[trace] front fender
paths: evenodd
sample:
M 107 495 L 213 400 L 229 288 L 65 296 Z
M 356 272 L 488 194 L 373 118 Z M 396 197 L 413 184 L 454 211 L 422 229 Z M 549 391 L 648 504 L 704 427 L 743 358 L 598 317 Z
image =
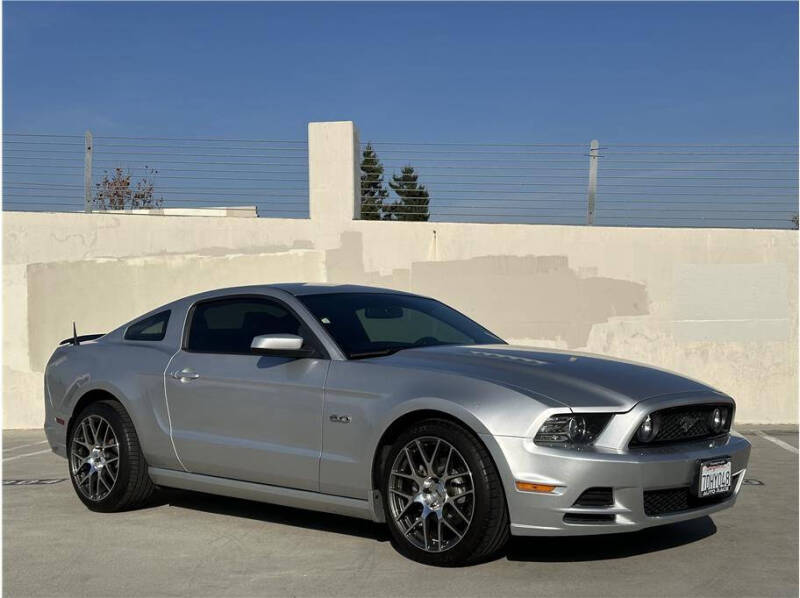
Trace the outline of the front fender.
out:
M 372 448 L 376 449 L 381 439 L 394 422 L 414 412 L 435 411 L 443 413 L 461 422 L 476 434 L 481 435 L 491 433 L 479 416 L 465 406 L 447 398 L 430 396 L 425 396 L 406 400 L 395 405 L 386 415 L 381 424 L 375 432 L 372 441 Z
M 549 409 L 543 403 L 512 388 L 452 373 L 402 368 L 366 361 L 333 361 L 326 382 L 323 427 L 323 448 L 320 465 L 320 490 L 326 493 L 366 499 L 371 496 L 374 460 L 386 432 L 394 423 L 415 412 L 430 411 L 444 414 L 456 420 L 480 437 L 504 436 L 523 436 L 542 413 Z

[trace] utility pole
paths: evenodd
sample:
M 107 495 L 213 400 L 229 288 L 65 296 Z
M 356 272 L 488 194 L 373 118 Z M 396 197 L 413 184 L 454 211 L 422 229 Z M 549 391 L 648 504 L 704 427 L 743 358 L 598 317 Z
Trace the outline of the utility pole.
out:
M 84 176 L 85 198 L 85 212 L 91 212 L 92 208 L 92 164 L 93 142 L 93 137 L 91 131 L 87 130 L 85 134 L 85 153 Z
M 593 225 L 595 218 L 595 207 L 597 184 L 597 177 L 599 144 L 598 140 L 591 140 L 590 147 L 589 179 L 587 197 L 587 225 Z

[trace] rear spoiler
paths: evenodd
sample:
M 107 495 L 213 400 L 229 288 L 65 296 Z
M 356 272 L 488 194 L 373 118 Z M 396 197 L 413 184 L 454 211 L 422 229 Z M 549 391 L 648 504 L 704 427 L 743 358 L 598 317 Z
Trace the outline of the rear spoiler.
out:
M 59 343 L 59 346 L 71 344 L 72 345 L 79 345 L 81 342 L 94 340 L 106 335 L 104 334 L 91 334 L 89 335 L 74 336 L 63 340 Z
M 78 336 L 76 330 L 76 326 L 74 321 L 73 323 L 73 336 L 69 338 L 62 340 L 59 344 L 59 346 L 71 344 L 76 346 L 80 344 L 81 342 L 94 340 L 106 335 L 104 334 L 94 334 Z

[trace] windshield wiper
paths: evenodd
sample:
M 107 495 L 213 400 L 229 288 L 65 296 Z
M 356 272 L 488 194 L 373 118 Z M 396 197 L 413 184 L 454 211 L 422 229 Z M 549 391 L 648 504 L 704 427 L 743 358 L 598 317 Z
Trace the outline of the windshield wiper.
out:
M 402 350 L 420 348 L 454 345 L 459 345 L 463 343 L 440 342 L 435 344 L 419 345 L 414 344 L 406 346 L 386 348 L 367 352 L 355 353 L 349 355 L 349 359 L 356 359 L 390 355 Z
M 400 347 L 395 347 L 372 351 L 367 352 L 355 353 L 349 355 L 349 359 L 357 359 L 364 358 L 390 355 L 399 351 L 406 349 L 413 348 L 413 344 L 412 346 Z

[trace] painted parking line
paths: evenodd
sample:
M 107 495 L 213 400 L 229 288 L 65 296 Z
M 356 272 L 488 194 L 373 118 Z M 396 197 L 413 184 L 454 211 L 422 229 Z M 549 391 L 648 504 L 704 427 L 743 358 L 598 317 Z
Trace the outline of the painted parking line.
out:
M 49 441 L 44 440 L 42 441 L 33 443 L 25 444 L 8 448 L 3 449 L 4 453 L 17 450 L 19 449 L 26 448 L 43 444 L 45 444 Z
M 756 434 L 760 437 L 775 444 L 776 445 L 786 450 L 795 454 L 800 454 L 799 450 L 793 446 L 779 439 L 767 434 L 760 430 L 756 430 Z
M 2 459 L 4 463 L 10 461 L 27 457 L 41 454 L 50 453 L 51 451 L 49 448 L 44 450 L 8 457 Z
M 46 485 L 51 485 L 67 481 L 68 478 L 54 478 L 48 479 L 11 479 L 2 481 L 2 486 L 23 486 Z

